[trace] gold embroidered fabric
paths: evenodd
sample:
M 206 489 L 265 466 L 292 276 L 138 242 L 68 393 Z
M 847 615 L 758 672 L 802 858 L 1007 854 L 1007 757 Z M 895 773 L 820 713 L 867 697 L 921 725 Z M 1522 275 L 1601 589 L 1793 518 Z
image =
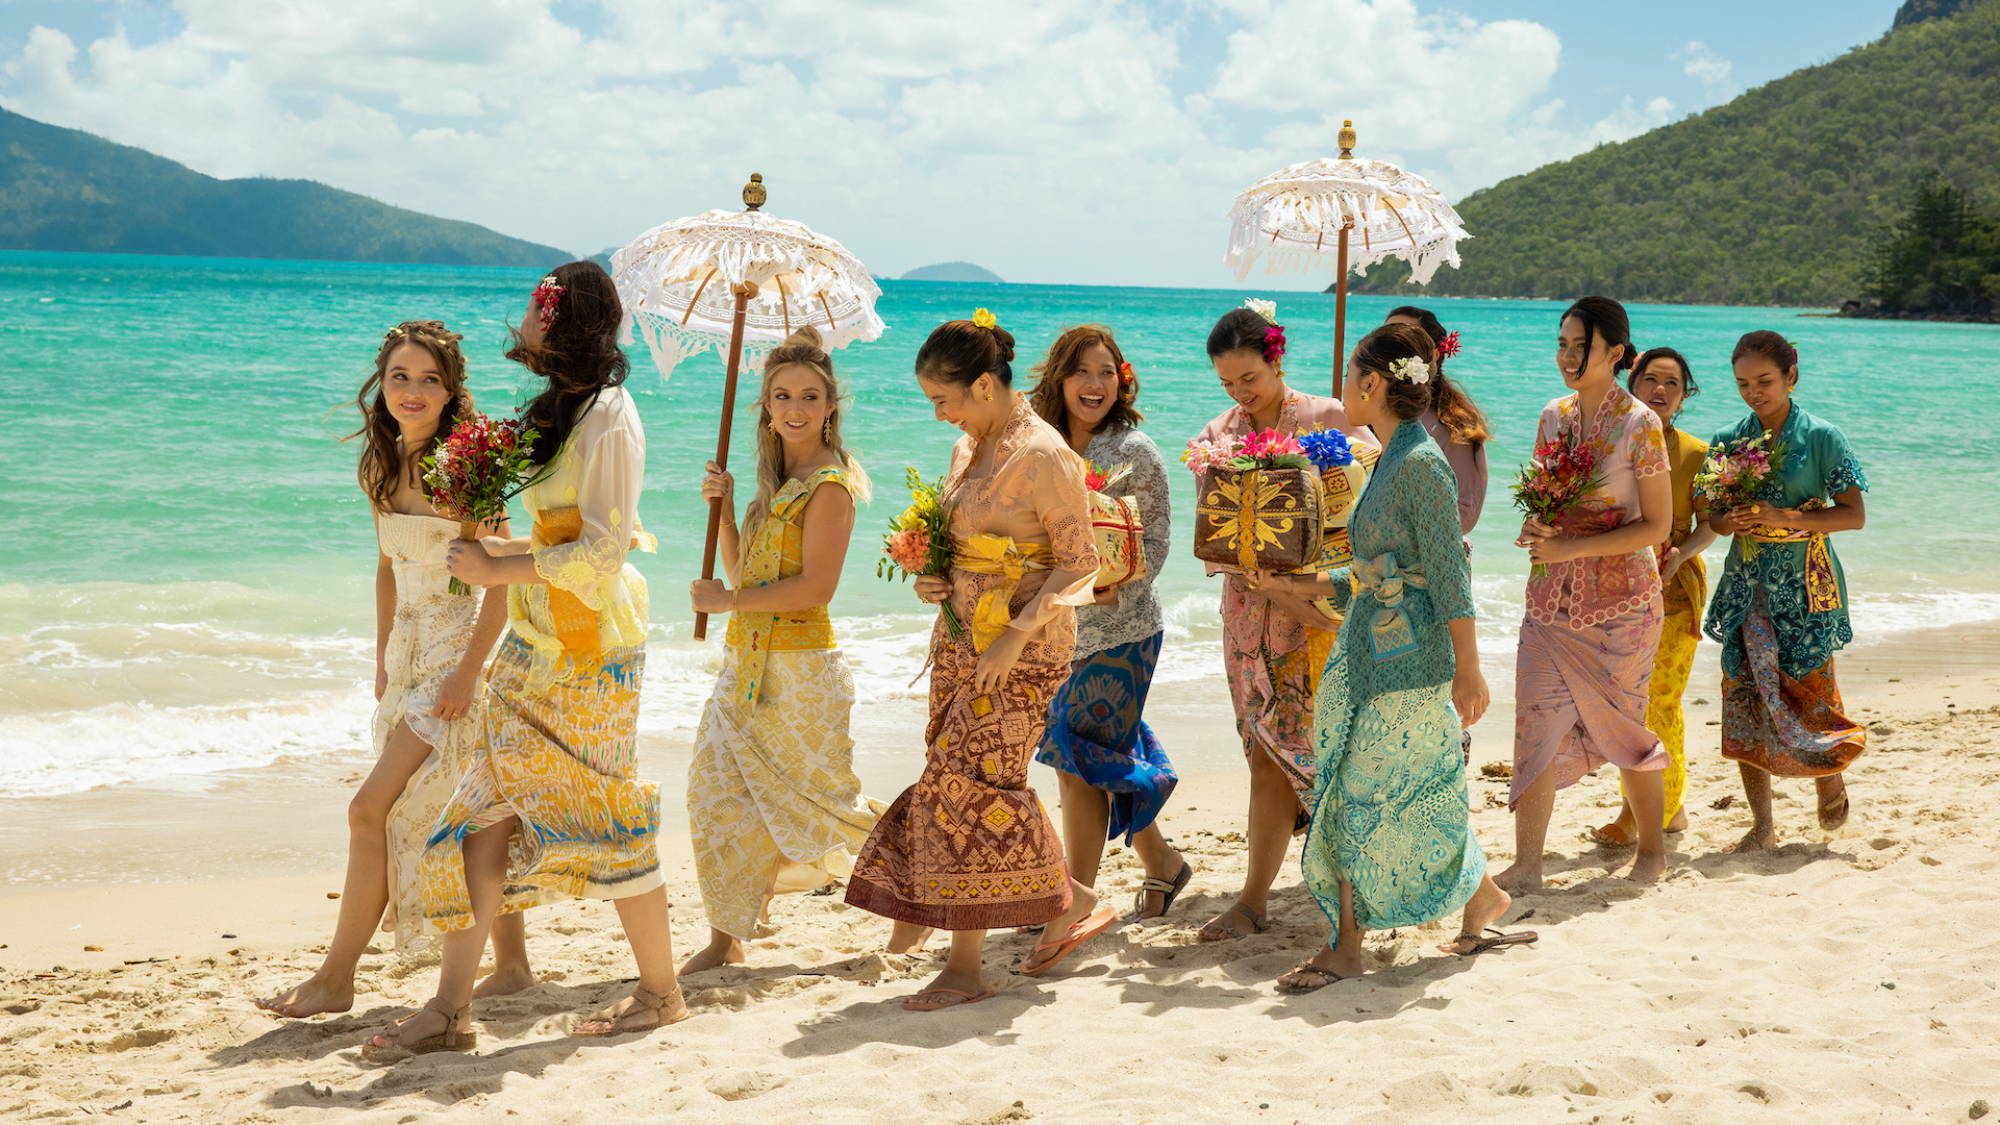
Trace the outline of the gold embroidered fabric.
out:
M 744 701 L 754 705 L 769 652 L 832 650 L 836 645 L 826 605 L 793 612 L 781 613 L 740 611 L 731 615 L 725 642 L 736 652 L 742 669 L 738 678 Z M 828 465 L 804 479 L 788 479 L 771 500 L 769 516 L 760 527 L 747 558 L 741 587 L 764 586 L 803 573 L 803 529 L 800 521 L 808 502 L 822 484 L 834 483 L 853 491 L 842 468 Z
M 629 549 L 656 550 L 656 541 L 641 526 L 636 509 L 644 475 L 645 435 L 635 404 L 623 387 L 606 388 L 583 411 L 573 431 L 538 481 L 522 493 L 523 505 L 536 517 L 537 533 L 530 545 L 536 569 L 548 584 L 517 584 L 508 590 L 512 631 L 533 647 L 535 656 L 527 678 L 528 691 L 539 690 L 553 681 L 567 647 L 557 619 L 560 590 L 594 616 L 598 640 L 590 648 L 613 648 L 644 643 L 649 606 L 645 580 L 624 560 Z M 574 509 L 574 517 L 543 518 L 557 509 Z M 573 526 L 574 538 L 561 539 Z

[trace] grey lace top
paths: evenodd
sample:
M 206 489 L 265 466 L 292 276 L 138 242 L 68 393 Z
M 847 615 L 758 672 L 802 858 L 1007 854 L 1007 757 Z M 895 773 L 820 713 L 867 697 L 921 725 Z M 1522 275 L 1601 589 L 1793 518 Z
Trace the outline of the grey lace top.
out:
M 1080 661 L 1095 653 L 1147 639 L 1163 629 L 1163 613 L 1152 583 L 1168 559 L 1170 538 L 1170 507 L 1168 478 L 1165 462 L 1155 443 L 1140 431 L 1127 427 L 1107 427 L 1093 435 L 1085 450 L 1085 458 L 1108 472 L 1129 463 L 1132 470 L 1109 491 L 1114 495 L 1134 497 L 1143 526 L 1142 541 L 1148 569 L 1147 578 L 1120 585 L 1118 605 L 1085 605 L 1077 608 L 1077 640 L 1073 659 Z

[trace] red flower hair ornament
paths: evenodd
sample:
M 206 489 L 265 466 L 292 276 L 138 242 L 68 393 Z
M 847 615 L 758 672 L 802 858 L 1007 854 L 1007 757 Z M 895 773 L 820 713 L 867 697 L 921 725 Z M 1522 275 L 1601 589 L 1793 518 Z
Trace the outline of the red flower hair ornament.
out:
M 1436 346 L 1435 351 L 1440 358 L 1448 358 L 1455 357 L 1461 351 L 1461 342 L 1460 333 L 1455 330 L 1448 333 Z
M 1118 369 L 1118 381 L 1121 387 L 1126 388 L 1133 386 L 1136 377 L 1132 365 L 1128 362 L 1123 362 Z
M 544 277 L 532 295 L 531 301 L 539 311 L 540 325 L 544 332 L 548 331 L 555 320 L 558 303 L 566 290 L 564 286 L 558 284 L 555 275 L 551 274 Z

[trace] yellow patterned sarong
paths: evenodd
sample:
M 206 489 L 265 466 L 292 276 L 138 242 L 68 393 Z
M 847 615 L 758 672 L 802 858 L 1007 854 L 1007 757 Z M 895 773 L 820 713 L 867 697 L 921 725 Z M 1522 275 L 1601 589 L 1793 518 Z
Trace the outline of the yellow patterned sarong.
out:
M 1022 579 L 1029 570 L 1052 570 L 1055 559 L 1050 546 L 1038 544 L 1018 544 L 1006 535 L 980 534 L 957 542 L 953 560 L 953 568 L 979 573 L 1003 575 L 1004 581 L 982 593 L 977 603 L 971 624 L 975 654 L 981 654 L 1006 631 L 1011 621 L 1011 601 Z

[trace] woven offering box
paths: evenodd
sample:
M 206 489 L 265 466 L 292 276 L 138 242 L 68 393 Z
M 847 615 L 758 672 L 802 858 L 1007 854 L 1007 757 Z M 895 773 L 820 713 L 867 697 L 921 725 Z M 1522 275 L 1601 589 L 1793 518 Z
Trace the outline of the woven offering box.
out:
M 1093 491 L 1089 494 L 1094 542 L 1100 558 L 1100 566 L 1094 586 L 1101 590 L 1146 577 L 1147 565 L 1142 542 L 1143 527 L 1137 509 L 1135 497 L 1116 497 Z
M 1197 559 L 1247 570 L 1295 571 L 1313 561 L 1322 549 L 1321 487 L 1317 474 L 1309 469 L 1258 469 L 1232 470 L 1213 466 L 1199 476 L 1194 540 Z

